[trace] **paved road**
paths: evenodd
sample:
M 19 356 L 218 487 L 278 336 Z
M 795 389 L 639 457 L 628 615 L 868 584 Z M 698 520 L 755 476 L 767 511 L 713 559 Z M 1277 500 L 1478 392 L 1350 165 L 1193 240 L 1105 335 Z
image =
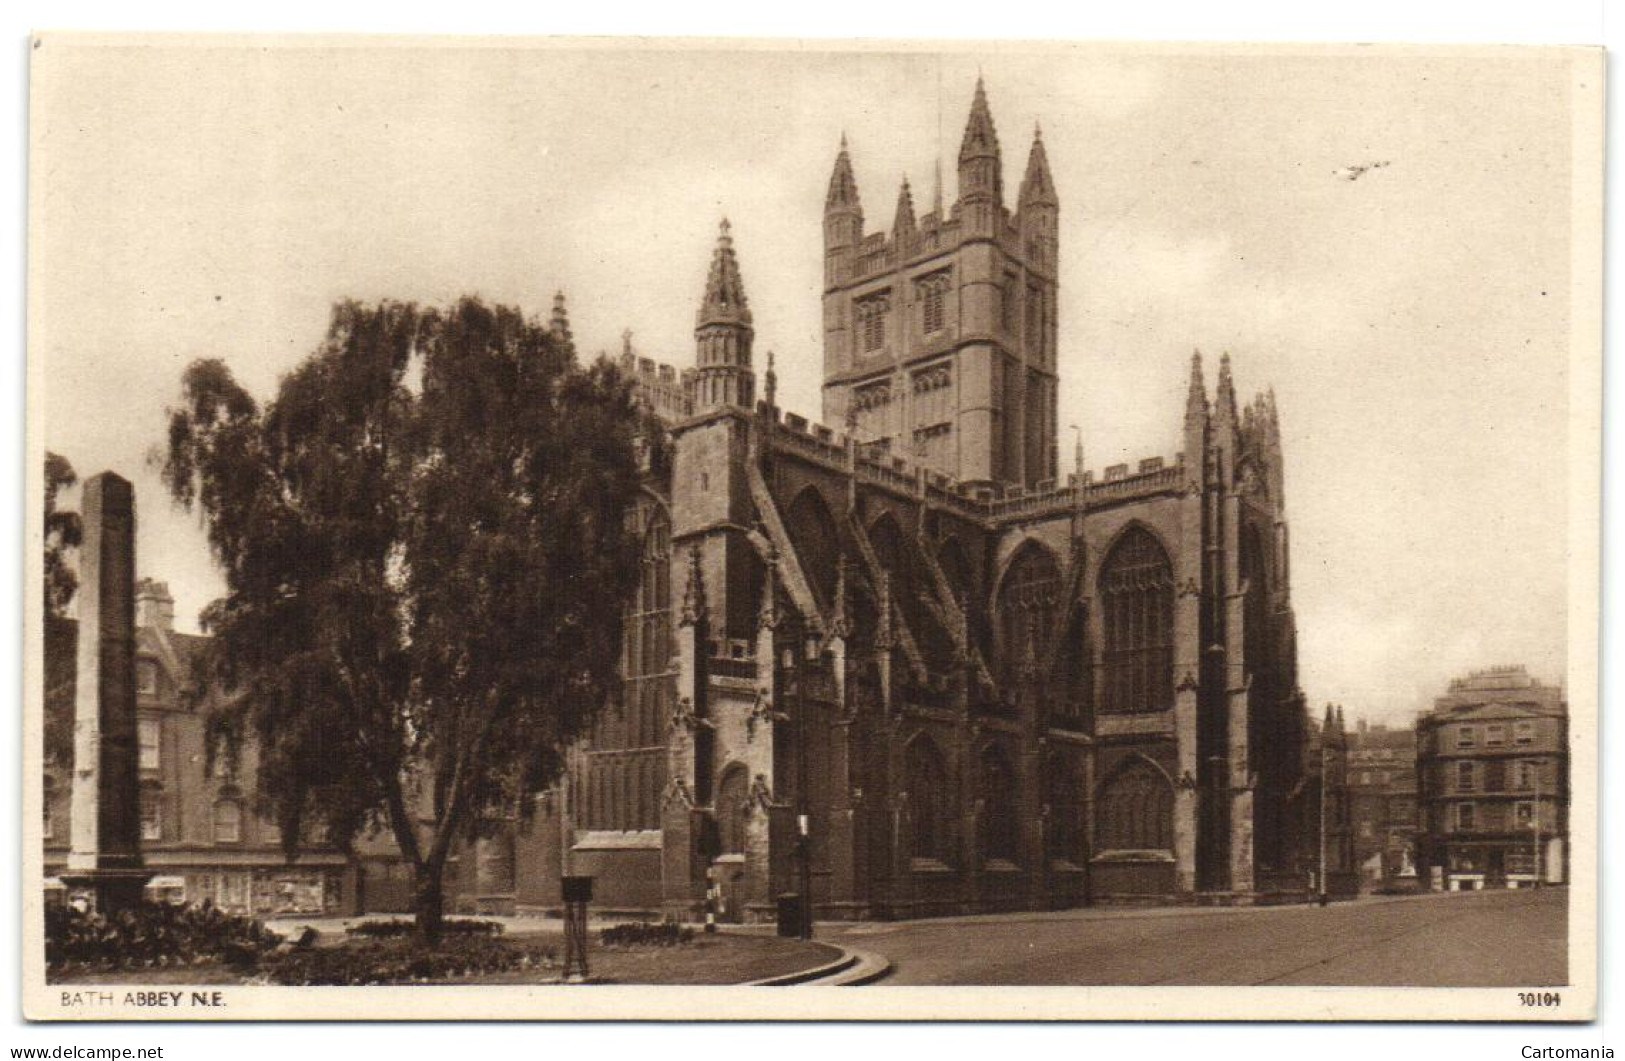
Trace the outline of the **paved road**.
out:
M 893 961 L 890 984 L 1031 985 L 1148 985 L 1545 986 L 1566 984 L 1567 889 L 1545 889 L 1366 899 L 1323 908 L 1298 906 L 1252 909 L 1094 910 L 820 927 L 819 938 L 877 952 Z

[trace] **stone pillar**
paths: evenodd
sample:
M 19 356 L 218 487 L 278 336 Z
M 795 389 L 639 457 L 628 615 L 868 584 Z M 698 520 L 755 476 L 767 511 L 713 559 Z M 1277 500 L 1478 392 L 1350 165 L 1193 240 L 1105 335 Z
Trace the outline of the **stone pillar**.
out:
M 77 655 L 71 845 L 64 884 L 103 914 L 139 903 L 148 878 L 141 853 L 135 666 L 135 517 L 132 484 L 112 472 L 105 472 L 86 481 L 82 496 L 83 540 L 80 555 L 79 628 Z
M 1177 762 L 1173 821 L 1176 889 L 1181 893 L 1193 893 L 1197 887 L 1198 779 L 1201 773 L 1198 755 L 1198 719 L 1200 703 L 1203 645 L 1201 615 L 1203 604 L 1202 579 L 1206 556 L 1202 512 L 1201 467 L 1187 468 L 1188 479 L 1180 502 L 1182 542 L 1177 568 L 1179 575 L 1174 617 L 1176 684 L 1174 710 Z
M 1251 893 L 1254 889 L 1253 815 L 1255 779 L 1253 775 L 1249 739 L 1250 693 L 1251 676 L 1246 673 L 1244 605 L 1247 588 L 1239 575 L 1239 493 L 1228 485 L 1222 503 L 1224 507 L 1225 623 L 1225 688 L 1228 706 L 1228 784 L 1230 801 L 1229 886 L 1233 893 Z

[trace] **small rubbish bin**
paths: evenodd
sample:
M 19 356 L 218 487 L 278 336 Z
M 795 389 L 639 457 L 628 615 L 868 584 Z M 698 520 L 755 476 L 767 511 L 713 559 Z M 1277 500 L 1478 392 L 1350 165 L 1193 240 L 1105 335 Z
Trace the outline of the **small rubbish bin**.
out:
M 801 897 L 798 893 L 785 893 L 777 897 L 777 934 L 782 937 L 794 938 L 799 936 L 802 922 Z

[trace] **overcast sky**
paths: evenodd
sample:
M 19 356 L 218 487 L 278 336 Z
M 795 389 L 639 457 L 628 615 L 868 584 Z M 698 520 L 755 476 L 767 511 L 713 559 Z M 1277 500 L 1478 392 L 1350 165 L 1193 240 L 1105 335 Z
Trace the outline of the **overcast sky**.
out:
M 446 300 L 470 292 L 546 315 L 554 289 L 567 291 L 575 337 L 585 351 L 618 348 L 625 328 L 642 354 L 690 365 L 693 321 L 718 220 L 728 215 L 756 321 L 758 362 L 777 351 L 784 406 L 818 416 L 822 199 L 840 135 L 847 134 L 870 231 L 888 229 L 903 174 L 925 210 L 939 154 L 951 201 L 954 159 L 978 70 L 986 77 L 1012 207 L 1035 122 L 1040 120 L 1061 204 L 1060 423 L 1082 425 L 1091 467 L 1177 451 L 1190 351 L 1230 352 L 1242 398 L 1273 385 L 1282 417 L 1302 685 L 1311 702 L 1340 701 L 1351 715 L 1402 723 L 1467 668 L 1517 662 L 1554 681 L 1565 667 L 1571 70 L 1554 52 L 1503 52 L 1492 58 L 1075 50 L 915 52 L 541 50 L 515 47 L 68 47 L 59 37 L 36 53 L 32 350 L 45 443 L 86 475 L 111 467 L 137 482 L 140 573 L 170 582 L 183 629 L 221 588 L 196 517 L 172 508 L 149 462 L 186 363 L 216 355 L 259 397 L 320 340 L 333 299 Z

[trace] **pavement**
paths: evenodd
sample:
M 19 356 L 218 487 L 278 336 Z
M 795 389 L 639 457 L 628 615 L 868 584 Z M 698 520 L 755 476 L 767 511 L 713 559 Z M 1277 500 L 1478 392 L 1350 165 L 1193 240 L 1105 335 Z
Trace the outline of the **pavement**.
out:
M 964 917 L 888 923 L 820 924 L 816 934 L 820 941 L 883 955 L 892 965 L 887 985 L 1290 985 L 1535 987 L 1567 984 L 1567 888 L 1367 898 L 1320 907 L 1100 909 Z

